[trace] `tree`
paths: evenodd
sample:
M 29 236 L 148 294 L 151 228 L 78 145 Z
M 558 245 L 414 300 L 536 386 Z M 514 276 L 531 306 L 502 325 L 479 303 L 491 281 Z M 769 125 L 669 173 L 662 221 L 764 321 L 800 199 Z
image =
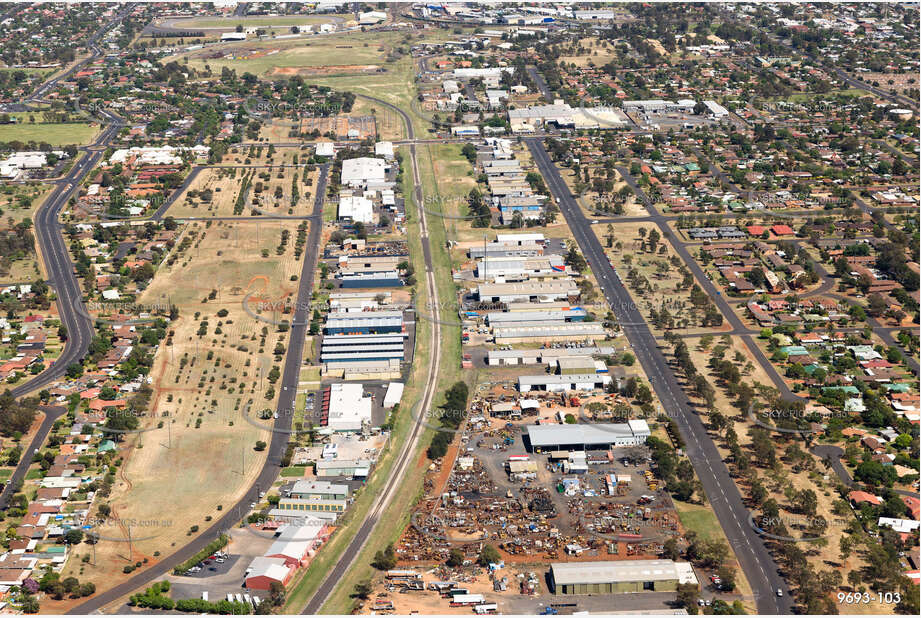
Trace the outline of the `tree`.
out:
M 501 556 L 496 548 L 491 545 L 487 544 L 483 546 L 478 557 L 478 564 L 485 567 L 492 563 L 497 563 L 501 562 Z
M 691 584 L 679 584 L 677 591 L 677 603 L 688 611 L 688 613 L 692 613 L 696 614 L 698 610 L 697 602 L 699 597 L 699 591 L 697 585 Z
M 27 432 L 33 423 L 37 410 L 37 401 L 33 398 L 28 398 L 17 401 L 8 388 L 0 397 L 0 433 L 7 435 L 21 434 Z M 18 464 L 18 456 L 16 461 L 12 465 Z
M 465 557 L 463 553 L 460 549 L 456 548 L 452 548 L 450 551 L 449 556 L 446 562 L 446 565 L 453 568 L 459 567 L 463 565 Z
M 673 537 L 671 537 L 664 542 L 663 547 L 662 558 L 676 561 L 680 556 L 680 552 L 678 548 L 677 539 Z
M 274 580 L 270 585 L 269 596 L 269 600 L 271 601 L 273 606 L 278 607 L 284 604 L 285 600 L 285 588 L 283 584 Z
M 734 568 L 724 565 L 718 569 L 717 573 L 721 581 L 721 589 L 728 591 L 732 591 L 735 587 L 735 582 L 736 572 Z
M 574 270 L 581 273 L 583 271 L 587 268 L 587 264 L 584 258 L 574 246 L 569 249 L 569 250 L 564 259 L 565 264 L 569 266 Z
M 74 545 L 78 544 L 82 541 L 83 537 L 83 531 L 78 528 L 72 528 L 65 533 L 63 538 L 65 542 L 70 545 Z
M 388 570 L 393 569 L 397 561 L 396 553 L 393 544 L 389 544 L 384 550 L 376 552 L 373 560 L 371 566 L 379 570 Z
M 356 584 L 352 595 L 363 600 L 367 600 L 370 596 L 373 591 L 373 588 L 370 582 L 366 580 Z

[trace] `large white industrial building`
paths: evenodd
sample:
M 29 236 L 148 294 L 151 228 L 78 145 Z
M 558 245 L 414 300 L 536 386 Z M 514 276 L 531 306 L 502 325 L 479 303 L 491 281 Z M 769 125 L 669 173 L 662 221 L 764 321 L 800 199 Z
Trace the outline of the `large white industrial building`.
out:
M 382 183 L 385 179 L 387 166 L 385 161 L 381 159 L 369 157 L 361 157 L 343 161 L 341 175 L 341 184 L 349 186 L 353 188 L 364 188 L 370 183 Z
M 362 384 L 350 383 L 333 383 L 330 388 L 328 427 L 336 432 L 359 432 L 365 424 L 370 425 L 372 417 L 372 400 L 370 396 L 365 396 Z
M 651 434 L 647 421 L 640 419 L 635 419 L 622 423 L 572 424 L 553 424 L 531 425 L 526 427 L 525 444 L 532 452 L 546 452 L 560 450 L 606 450 L 613 447 L 626 447 L 643 445 Z

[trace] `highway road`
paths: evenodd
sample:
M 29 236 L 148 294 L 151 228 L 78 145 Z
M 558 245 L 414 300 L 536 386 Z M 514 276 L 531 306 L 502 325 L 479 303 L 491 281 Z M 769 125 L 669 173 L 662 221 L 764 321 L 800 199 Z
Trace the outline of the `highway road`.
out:
M 749 512 L 716 447 L 699 417 L 695 414 L 688 399 L 644 319 L 606 257 L 600 243 L 550 158 L 540 139 L 526 138 L 526 143 L 548 187 L 557 201 L 575 239 L 592 269 L 608 302 L 619 322 L 661 403 L 666 414 L 676 422 L 686 444 L 686 452 L 701 482 L 711 507 L 715 513 L 753 591 L 759 614 L 792 614 L 793 604 L 788 588 L 764 542 L 751 526 Z M 784 591 L 784 596 L 776 597 L 777 589 Z
M 29 97 L 24 100 L 24 103 L 29 104 L 41 101 L 43 96 L 59 83 L 62 80 L 67 78 L 81 68 L 101 57 L 102 51 L 98 48 L 97 44 L 99 40 L 108 30 L 121 21 L 135 8 L 129 4 L 111 19 L 94 32 L 87 41 L 86 47 L 91 51 L 91 55 L 73 65 L 66 71 L 46 81 L 33 92 Z
M 408 468 L 413 462 L 413 454 L 420 437 L 424 432 L 425 411 L 431 409 L 436 388 L 440 365 L 440 325 L 438 320 L 430 320 L 432 331 L 430 338 L 432 347 L 427 380 L 420 404 L 422 413 L 416 415 L 410 436 L 402 445 L 383 489 L 378 495 L 359 527 L 358 531 L 336 564 L 328 573 L 301 613 L 306 614 L 317 614 L 355 561 L 379 522 L 387 515 L 387 507 L 395 495 L 402 489 L 402 481 Z M 434 277 L 433 265 L 421 180 L 416 159 L 416 144 L 409 144 L 410 162 L 414 188 L 414 198 L 420 223 L 426 283 L 432 307 L 441 307 Z M 414 132 L 411 120 L 405 111 L 381 99 L 364 95 L 357 95 L 394 110 L 402 117 L 410 140 L 414 140 Z
M 669 238 L 675 250 L 690 270 L 698 283 L 711 299 L 735 331 L 745 331 L 747 327 L 733 310 L 730 304 L 716 287 L 684 244 L 671 233 L 665 218 L 655 207 L 652 201 L 639 186 L 627 168 L 620 166 L 614 166 L 621 176 L 647 208 L 651 221 L 657 225 L 663 238 Z M 790 401 L 802 401 L 802 398 L 793 393 L 782 378 L 777 373 L 770 361 L 752 337 L 747 335 L 739 335 L 754 358 L 762 367 L 784 399 Z
M 67 614 L 87 614 L 104 608 L 170 572 L 173 568 L 191 558 L 221 534 L 235 526 L 250 511 L 249 504 L 258 501 L 259 492 L 268 489 L 279 475 L 281 461 L 289 440 L 293 417 L 290 413 L 294 408 L 303 356 L 305 338 L 310 318 L 310 303 L 320 246 L 322 225 L 310 225 L 299 283 L 295 312 L 292 318 L 277 407 L 278 417 L 275 421 L 265 462 L 257 478 L 239 501 L 197 538 L 146 570 L 74 607 Z M 318 181 L 313 214 L 321 216 L 325 197 L 329 170 L 329 165 L 322 165 Z

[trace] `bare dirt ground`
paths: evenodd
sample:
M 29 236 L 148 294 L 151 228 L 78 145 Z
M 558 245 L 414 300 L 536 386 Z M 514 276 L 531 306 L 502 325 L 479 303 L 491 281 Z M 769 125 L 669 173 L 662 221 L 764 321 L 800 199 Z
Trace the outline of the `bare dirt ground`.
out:
M 380 65 L 331 65 L 319 67 L 275 67 L 270 74 L 288 76 L 294 75 L 311 76 L 326 76 L 344 74 L 344 73 L 351 74 L 374 73 L 380 69 Z
M 275 255 L 284 224 L 253 222 L 223 223 L 191 224 L 183 233 L 192 243 L 177 245 L 174 263 L 166 262 L 138 302 L 160 302 L 166 299 L 179 308 L 180 318 L 171 324 L 168 342 L 160 346 L 151 374 L 153 393 L 148 417 L 141 420 L 145 432 L 128 436 L 119 449 L 125 460 L 108 501 L 116 522 L 96 548 L 97 567 L 72 558 L 64 572 L 95 583 L 100 590 L 118 581 L 125 565 L 170 554 L 242 496 L 261 468 L 265 453 L 256 449 L 257 440 L 267 442 L 270 436 L 257 412 L 273 407 L 277 396 L 272 383 L 271 368 L 282 364 L 282 356 L 273 354 L 277 343 L 286 344 L 288 334 L 279 332 L 275 325 L 253 318 L 242 308 L 245 295 L 253 292 L 249 307 L 258 312 L 260 302 L 287 298 L 296 293 L 296 283 L 289 280 L 301 267 L 293 255 L 294 233 L 282 255 Z M 272 312 L 262 311 L 268 320 Z M 205 320 L 205 334 L 199 335 Z

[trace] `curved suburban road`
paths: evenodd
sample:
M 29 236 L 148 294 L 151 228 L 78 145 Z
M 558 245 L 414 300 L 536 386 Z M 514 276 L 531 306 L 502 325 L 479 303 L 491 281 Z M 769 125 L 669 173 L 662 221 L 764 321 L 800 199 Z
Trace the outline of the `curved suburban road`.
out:
M 109 123 L 97 137 L 92 145 L 81 149 L 82 155 L 67 174 L 55 182 L 55 188 L 35 214 L 33 224 L 47 282 L 55 291 L 58 314 L 67 331 L 67 337 L 61 355 L 50 366 L 27 382 L 10 391 L 15 398 L 23 397 L 56 381 L 65 375 L 67 367 L 83 358 L 93 337 L 93 325 L 82 299 L 82 295 L 58 219 L 60 211 L 77 189 L 81 180 L 99 161 L 105 148 L 117 135 L 122 126 L 121 119 L 114 114 L 103 112 L 103 116 Z M 58 407 L 43 407 L 45 417 L 14 471 L 0 493 L 0 510 L 6 509 L 13 495 L 24 479 L 32 460 L 31 456 L 45 441 L 54 423 L 64 411 Z M 39 101 L 45 91 L 102 54 L 96 43 L 104 32 L 123 19 L 131 9 L 125 9 L 98 29 L 88 41 L 93 54 L 40 86 L 25 102 Z

